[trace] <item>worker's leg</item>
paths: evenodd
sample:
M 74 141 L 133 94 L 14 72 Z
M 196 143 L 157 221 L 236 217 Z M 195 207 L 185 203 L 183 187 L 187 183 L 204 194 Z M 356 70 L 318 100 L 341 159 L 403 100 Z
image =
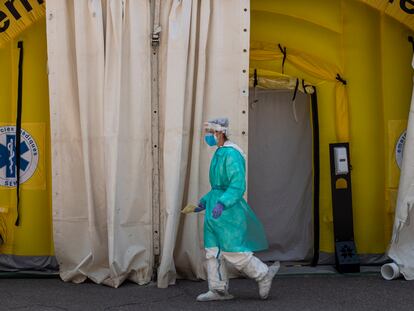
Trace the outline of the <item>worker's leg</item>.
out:
M 259 294 L 262 299 L 266 299 L 268 296 L 271 287 L 272 281 L 278 270 L 279 270 L 280 265 L 278 261 L 270 267 L 263 263 L 261 260 L 254 256 L 252 252 L 224 252 L 223 255 L 224 259 L 231 264 L 238 270 L 242 272 L 251 278 L 257 281 L 259 286 Z
M 224 261 L 220 252 L 218 248 L 207 248 L 206 251 L 206 257 L 207 271 L 209 291 L 205 293 L 198 296 L 196 300 L 201 301 L 225 300 L 234 298 L 228 294 L 228 287 L 229 283 L 227 271 Z

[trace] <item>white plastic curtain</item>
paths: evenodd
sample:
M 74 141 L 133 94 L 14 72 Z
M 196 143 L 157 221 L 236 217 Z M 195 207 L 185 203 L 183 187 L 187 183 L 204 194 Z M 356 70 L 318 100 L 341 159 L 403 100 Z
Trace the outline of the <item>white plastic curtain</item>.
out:
M 141 284 L 149 282 L 153 268 L 151 194 L 152 188 L 151 135 L 150 28 L 150 9 L 148 0 L 54 0 L 47 2 L 47 35 L 50 97 L 53 191 L 52 197 L 55 253 L 60 265 L 60 276 L 64 281 L 83 282 L 87 277 L 95 282 L 117 287 L 126 279 Z
M 414 280 L 414 208 L 414 122 L 414 87 L 409 115 L 407 132 L 404 150 L 400 181 L 399 186 L 397 203 L 392 241 L 388 253 L 389 257 L 393 259 L 398 265 L 403 276 L 408 280 Z M 411 65 L 414 69 L 414 57 Z
M 126 278 L 141 284 L 149 281 L 154 267 L 151 200 L 152 188 L 151 128 L 150 21 L 150 6 L 148 0 L 55 0 L 47 2 L 47 26 L 52 137 L 53 205 L 54 235 L 56 255 L 60 264 L 61 276 L 65 281 L 81 282 L 88 278 L 96 282 L 118 287 Z M 158 273 L 158 286 L 165 287 L 175 282 L 177 274 L 190 278 L 204 277 L 203 260 L 202 215 L 181 216 L 180 211 L 187 202 L 194 203 L 209 189 L 208 168 L 214 150 L 203 143 L 202 122 L 214 117 L 225 116 L 230 118 L 231 138 L 243 148 L 247 149 L 248 102 L 249 0 L 161 0 L 162 26 L 160 56 L 160 94 L 161 202 L 162 237 L 161 262 Z
M 197 204 L 199 197 L 209 190 L 208 175 L 209 165 L 214 149 L 203 143 L 202 122 L 211 118 L 224 116 L 230 118 L 230 138 L 246 150 L 247 146 L 248 112 L 249 34 L 250 23 L 249 0 L 163 0 L 161 55 L 161 97 L 163 152 L 162 172 L 163 176 L 162 217 L 164 225 L 161 262 L 158 275 L 158 287 L 165 287 L 175 282 L 178 272 L 180 276 L 188 278 L 205 278 L 203 266 L 204 257 L 203 244 L 203 215 L 181 215 L 180 210 L 188 203 Z

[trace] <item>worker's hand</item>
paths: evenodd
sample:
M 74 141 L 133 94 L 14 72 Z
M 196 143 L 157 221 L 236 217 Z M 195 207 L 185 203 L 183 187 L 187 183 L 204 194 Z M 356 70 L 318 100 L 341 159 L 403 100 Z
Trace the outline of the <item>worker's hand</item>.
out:
M 188 204 L 181 212 L 184 214 L 197 213 L 202 211 L 206 209 L 205 205 L 203 203 L 199 203 L 198 206 L 192 205 L 193 204 Z
M 200 202 L 196 208 L 195 208 L 194 212 L 197 213 L 202 211 L 206 209 L 206 208 L 205 204 Z
M 218 202 L 214 208 L 212 212 L 214 220 L 215 219 L 216 219 L 220 217 L 224 209 L 224 205 L 222 203 Z
M 185 206 L 185 208 L 181 210 L 181 213 L 185 214 L 189 214 L 194 212 L 197 207 L 197 206 L 191 204 L 187 204 L 189 205 Z

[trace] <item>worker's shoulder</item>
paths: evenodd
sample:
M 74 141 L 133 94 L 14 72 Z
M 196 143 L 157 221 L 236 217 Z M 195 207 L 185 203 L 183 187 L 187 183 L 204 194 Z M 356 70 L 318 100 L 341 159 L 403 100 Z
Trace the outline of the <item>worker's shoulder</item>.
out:
M 239 158 L 239 157 L 243 158 L 243 157 L 240 151 L 235 148 L 231 146 L 226 146 L 220 149 L 223 149 L 223 154 L 227 156 L 232 157 Z

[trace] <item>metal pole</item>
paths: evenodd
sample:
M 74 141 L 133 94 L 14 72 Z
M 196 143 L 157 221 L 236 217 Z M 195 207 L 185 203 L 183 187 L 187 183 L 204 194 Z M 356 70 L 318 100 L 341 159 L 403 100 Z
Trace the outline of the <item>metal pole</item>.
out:
M 151 101 L 152 113 L 151 126 L 152 148 L 152 213 L 153 233 L 152 231 L 153 241 L 154 269 L 156 271 L 159 264 L 160 246 L 160 163 L 159 140 L 159 76 L 159 56 L 160 34 L 161 30 L 160 23 L 160 0 L 151 0 L 151 14 L 153 29 L 152 28 L 151 49 Z

